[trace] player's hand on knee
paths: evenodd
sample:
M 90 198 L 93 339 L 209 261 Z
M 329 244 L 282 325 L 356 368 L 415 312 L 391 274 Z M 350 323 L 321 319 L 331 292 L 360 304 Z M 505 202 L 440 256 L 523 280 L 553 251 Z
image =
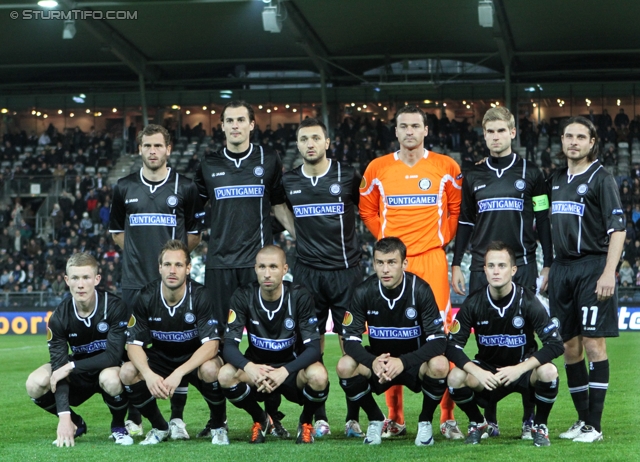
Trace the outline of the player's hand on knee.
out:
M 473 374 L 481 385 L 486 389 L 491 390 L 498 388 L 501 384 L 500 380 L 495 375 L 490 372 L 483 369 L 480 369 Z
M 271 366 L 259 364 L 249 363 L 245 366 L 244 370 L 251 380 L 258 388 L 260 390 L 262 383 L 267 377 L 267 376 L 273 369 Z
M 386 381 L 391 381 L 397 377 L 404 370 L 404 366 L 402 362 L 399 358 L 389 357 L 386 361 L 384 368 L 384 372 L 383 376 Z
M 452 273 L 451 284 L 453 289 L 456 294 L 461 295 L 466 295 L 466 290 L 465 279 L 461 269 L 459 266 L 452 266 Z
M 150 377 L 145 379 L 148 388 L 150 392 L 155 398 L 160 399 L 165 399 L 169 398 L 169 391 L 164 383 L 164 379 L 160 376 L 156 374 Z
M 506 366 L 508 367 L 498 368 L 495 375 L 500 381 L 501 385 L 510 385 L 518 380 L 522 374 L 516 366 Z
M 271 392 L 280 386 L 288 377 L 289 373 L 285 367 L 280 367 L 271 371 L 267 374 L 267 378 L 263 382 L 268 388 L 270 393 Z
M 55 393 L 58 382 L 67 378 L 70 372 L 73 368 L 68 364 L 63 366 L 52 373 L 50 379 L 50 385 L 52 393 Z
M 64 414 L 59 417 L 59 421 L 57 429 L 56 447 L 62 447 L 64 446 L 69 447 L 75 446 L 75 442 L 74 437 L 76 429 L 76 425 L 72 422 L 70 414 Z

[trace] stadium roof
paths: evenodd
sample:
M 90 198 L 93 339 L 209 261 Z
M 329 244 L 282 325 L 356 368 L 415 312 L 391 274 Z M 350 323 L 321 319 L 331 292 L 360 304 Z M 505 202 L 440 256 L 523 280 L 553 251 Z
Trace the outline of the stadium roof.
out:
M 273 0 L 283 21 L 280 34 L 263 31 L 262 12 L 266 5 L 262 0 L 215 0 L 81 1 L 59 0 L 59 6 L 50 11 L 38 6 L 36 0 L 15 0 L 0 5 L 0 96 L 66 93 L 81 89 L 86 93 L 113 93 L 138 92 L 141 74 L 149 92 L 216 91 L 223 89 L 271 88 L 288 84 L 319 84 L 322 71 L 332 88 L 441 86 L 461 82 L 503 83 L 507 64 L 514 84 L 585 83 L 591 88 L 599 82 L 623 82 L 626 89 L 639 80 L 640 50 L 636 36 L 640 7 L 638 0 L 615 0 L 608 2 L 568 0 L 507 1 L 493 0 L 494 27 L 479 26 L 478 0 L 296 0 Z M 72 11 L 76 30 L 74 39 L 63 39 L 64 19 L 49 19 L 54 11 Z M 92 19 L 110 14 L 124 19 Z

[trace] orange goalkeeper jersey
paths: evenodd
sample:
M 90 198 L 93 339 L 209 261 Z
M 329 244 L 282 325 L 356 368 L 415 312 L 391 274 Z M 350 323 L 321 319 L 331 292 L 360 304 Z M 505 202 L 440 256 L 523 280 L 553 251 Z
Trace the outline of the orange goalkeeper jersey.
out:
M 442 248 L 455 236 L 461 201 L 461 188 L 462 176 L 458 164 L 450 157 L 425 150 L 423 156 L 412 168 L 399 159 L 399 152 L 389 154 L 373 160 L 366 169 L 360 187 L 359 212 L 366 226 L 377 239 L 392 236 L 400 238 L 407 247 L 407 256 L 418 255 L 435 248 Z

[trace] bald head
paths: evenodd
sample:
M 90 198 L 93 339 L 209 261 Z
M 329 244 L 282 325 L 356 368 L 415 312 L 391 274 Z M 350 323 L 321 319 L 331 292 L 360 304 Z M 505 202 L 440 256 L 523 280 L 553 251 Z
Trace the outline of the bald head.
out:
M 286 263 L 286 256 L 283 250 L 279 247 L 272 245 L 267 245 L 258 252 L 256 259 L 255 270 L 262 297 L 266 300 L 274 300 L 281 296 L 283 278 L 289 269 Z
M 259 251 L 256 257 L 256 264 L 261 257 L 262 256 L 276 256 L 280 257 L 282 264 L 286 264 L 286 255 L 283 249 L 277 246 L 273 245 L 266 245 Z

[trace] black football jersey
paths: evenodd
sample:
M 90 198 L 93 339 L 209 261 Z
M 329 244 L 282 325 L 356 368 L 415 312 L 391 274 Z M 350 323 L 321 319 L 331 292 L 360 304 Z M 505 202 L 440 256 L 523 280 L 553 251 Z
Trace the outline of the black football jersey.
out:
M 565 349 L 557 327 L 550 318 L 546 310 L 532 291 L 512 282 L 512 290 L 504 307 L 497 306 L 490 297 L 488 286 L 467 297 L 452 324 L 448 338 L 447 357 L 462 369 L 469 359 L 463 351 L 472 329 L 474 329 L 478 352 L 474 358 L 496 367 L 513 366 L 533 356 L 543 365 L 560 356 Z M 542 343 L 542 347 L 539 351 L 534 335 L 534 331 Z
M 300 166 L 284 174 L 283 183 L 287 199 L 294 213 L 296 236 L 296 246 L 298 260 L 311 267 L 324 270 L 333 270 L 349 268 L 358 265 L 361 253 L 356 233 L 356 209 L 359 198 L 359 186 L 360 180 L 354 168 L 330 160 L 330 167 L 324 175 L 316 177 L 308 177 Z
M 251 145 L 247 154 L 239 159 L 235 159 L 227 154 L 226 147 L 205 156 L 196 174 L 195 180 L 201 197 L 211 202 L 211 230 L 206 265 L 207 269 L 245 268 L 254 266 L 256 253 L 265 245 L 272 244 L 271 206 L 285 203 L 285 197 L 282 185 L 282 164 L 278 154 L 257 145 Z
M 291 362 L 296 358 L 297 344 L 305 345 L 314 340 L 319 340 L 318 324 L 312 295 L 303 287 L 284 281 L 281 298 L 275 309 L 269 310 L 261 297 L 259 284 L 255 282 L 236 290 L 231 300 L 225 337 L 225 342 L 241 342 L 244 328 L 247 330 L 249 345 L 244 354 L 245 358 L 257 364 L 283 364 Z
M 138 294 L 134 303 L 133 313 L 127 332 L 127 343 L 144 347 L 151 344 L 151 348 L 160 356 L 172 362 L 185 363 L 201 345 L 211 340 L 220 340 L 220 332 L 222 328 L 220 320 L 216 315 L 211 298 L 207 296 L 206 290 L 204 286 L 194 281 L 187 281 L 187 287 L 183 298 L 176 306 L 168 306 L 161 292 L 162 281 L 159 279 L 144 286 Z
M 158 257 L 163 246 L 170 239 L 180 239 L 187 245 L 187 234 L 199 234 L 204 218 L 204 208 L 196 187 L 192 180 L 176 173 L 171 168 L 164 182 L 154 186 L 149 183 L 142 177 L 142 170 L 119 180 L 114 189 L 114 195 L 111 208 L 109 229 L 111 233 L 125 232 L 125 246 L 123 254 L 122 289 L 139 289 L 159 277 Z
M 556 257 L 561 260 L 571 260 L 582 256 L 607 254 L 610 234 L 615 231 L 622 231 L 626 229 L 625 218 L 616 181 L 597 159 L 585 172 L 577 175 L 569 175 L 566 167 L 555 172 L 550 179 L 551 185 L 551 208 L 552 236 Z
M 428 283 L 412 273 L 405 272 L 402 283 L 393 290 L 388 290 L 383 287 L 375 274 L 371 276 L 355 289 L 351 304 L 342 321 L 343 329 L 342 333 L 346 352 L 367 367 L 371 368 L 373 359 L 383 353 L 388 353 L 393 357 L 400 358 L 406 368 L 427 361 L 433 357 L 444 353 L 446 342 L 443 320 L 438 309 L 433 293 Z M 367 361 L 362 356 L 362 349 L 358 349 L 360 354 L 352 354 L 350 346 L 361 346 L 362 336 L 366 329 L 368 324 L 370 350 Z
M 75 301 L 72 297 L 64 300 L 55 310 L 48 321 L 47 336 L 51 365 L 54 371 L 67 364 L 70 360 L 74 362 L 73 374 L 90 373 L 97 373 L 106 368 L 120 365 L 122 361 L 124 352 L 126 327 L 129 319 L 129 314 L 125 306 L 117 296 L 100 290 L 95 290 L 96 302 L 93 312 L 88 317 L 81 317 L 78 313 Z
M 548 209 L 547 187 L 543 176 L 539 169 L 516 154 L 512 154 L 512 162 L 502 169 L 497 169 L 489 160 L 472 168 L 464 174 L 462 189 L 462 205 L 458 223 L 473 226 L 471 239 L 472 271 L 483 271 L 485 250 L 490 242 L 498 240 L 505 242 L 514 250 L 518 267 L 535 261 L 537 242 L 534 227 L 534 210 Z M 459 266 L 460 262 L 452 263 Z M 462 252 L 455 253 L 463 256 Z

